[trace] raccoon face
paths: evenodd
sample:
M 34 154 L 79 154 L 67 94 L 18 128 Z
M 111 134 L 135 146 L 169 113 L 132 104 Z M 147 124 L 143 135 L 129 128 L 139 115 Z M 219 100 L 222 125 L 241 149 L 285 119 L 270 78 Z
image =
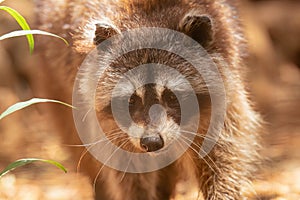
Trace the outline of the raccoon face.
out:
M 130 138 L 131 142 L 136 146 L 146 151 L 151 152 L 156 151 L 162 148 L 170 142 L 174 138 L 178 137 L 179 132 L 180 118 L 180 106 L 176 96 L 171 90 L 160 85 L 156 84 L 148 84 L 135 90 L 133 94 L 128 98 L 129 104 L 129 112 L 133 123 L 129 125 L 128 131 L 130 136 L 135 136 Z
M 160 64 L 154 64 L 155 67 L 148 63 L 158 63 L 163 60 L 175 60 L 171 55 L 160 52 L 160 56 L 154 55 L 159 52 L 152 50 L 144 50 L 146 51 L 135 52 L 125 56 L 108 69 L 105 76 L 99 82 L 96 93 L 96 99 L 99 123 L 105 127 L 109 126 L 106 131 L 110 134 L 110 130 L 116 129 L 120 130 L 119 139 L 115 138 L 115 143 L 120 146 L 125 145 L 131 150 L 136 149 L 143 152 L 153 152 L 163 149 L 182 136 L 182 131 L 193 127 L 193 118 L 197 115 L 199 110 L 201 110 L 201 117 L 204 110 L 210 110 L 210 98 L 205 89 L 201 83 L 201 77 L 196 73 L 192 73 L 192 68 L 186 70 L 187 76 L 180 75 L 180 66 L 185 65 L 184 61 L 177 60 L 175 67 L 175 63 L 168 63 L 168 66 L 174 66 L 171 71 Z M 203 89 L 198 93 L 194 92 L 201 87 Z M 203 115 L 209 117 L 209 112 Z M 198 103 L 193 104 L 194 98 Z M 142 59 L 144 55 L 149 59 Z M 129 58 L 132 62 L 127 63 Z M 137 71 L 142 66 L 142 70 Z M 184 67 L 188 69 L 189 65 Z M 182 111 L 184 106 L 184 114 Z M 113 76 L 114 78 L 108 78 Z M 178 68 L 178 70 L 173 69 Z
M 175 94 L 171 90 L 164 86 L 157 84 L 148 84 L 134 90 L 130 96 L 113 96 L 111 101 L 115 101 L 116 110 L 120 116 L 126 116 L 126 112 L 128 111 L 131 120 L 127 120 L 121 119 L 118 125 L 126 129 L 129 141 L 137 148 L 144 151 L 151 152 L 159 150 L 166 146 L 179 136 L 180 132 L 181 110 L 179 102 Z M 105 107 L 102 113 L 113 118 L 111 104 Z M 128 105 L 128 110 L 124 109 Z M 124 91 L 127 87 L 123 87 Z
M 96 93 L 96 108 L 99 121 L 102 126 L 107 127 L 107 135 L 111 134 L 113 143 L 131 150 L 137 149 L 144 152 L 152 152 L 157 151 L 166 147 L 181 136 L 182 132 L 182 126 L 194 126 L 190 122 L 196 114 L 196 110 L 201 110 L 201 115 L 207 111 L 207 118 L 209 118 L 210 102 L 209 94 L 201 76 L 184 60 L 168 53 L 152 49 L 148 49 L 129 53 L 123 56 L 117 60 L 106 70 L 105 75 L 99 82 Z M 213 32 L 212 21 L 209 16 L 203 15 L 198 15 L 190 11 L 178 24 L 178 29 L 198 42 L 205 48 L 209 47 L 213 40 Z M 170 66 L 183 74 L 193 88 L 187 86 L 189 85 L 182 82 L 178 76 L 165 71 L 155 72 L 147 70 L 136 75 L 119 87 L 117 92 L 113 95 L 113 89 L 125 73 L 139 66 L 148 63 L 158 63 L 163 65 Z M 113 26 L 97 24 L 94 41 L 96 45 L 118 32 Z M 190 95 L 195 93 L 198 103 L 196 108 L 192 106 L 186 108 L 189 116 L 182 117 L 182 108 L 181 101 L 188 105 L 190 100 Z M 120 116 L 124 116 L 124 120 L 120 117 L 119 123 L 115 120 L 112 106 L 113 104 Z M 119 130 L 119 138 L 110 132 L 115 129 Z M 100 51 L 107 51 L 110 46 L 102 46 Z M 153 80 L 146 84 L 145 80 Z

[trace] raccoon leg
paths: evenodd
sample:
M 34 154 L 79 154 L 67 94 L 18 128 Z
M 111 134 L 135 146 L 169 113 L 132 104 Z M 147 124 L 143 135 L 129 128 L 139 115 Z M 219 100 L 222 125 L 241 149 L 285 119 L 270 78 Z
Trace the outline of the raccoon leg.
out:
M 205 200 L 243 200 L 242 193 L 244 188 L 249 182 L 247 176 L 243 171 L 248 169 L 239 168 L 238 166 L 243 166 L 243 164 L 239 165 L 237 159 L 234 164 L 229 160 L 216 161 L 212 162 L 211 160 L 214 160 L 212 156 L 208 159 L 206 156 L 206 161 L 200 165 L 199 170 L 199 186 Z

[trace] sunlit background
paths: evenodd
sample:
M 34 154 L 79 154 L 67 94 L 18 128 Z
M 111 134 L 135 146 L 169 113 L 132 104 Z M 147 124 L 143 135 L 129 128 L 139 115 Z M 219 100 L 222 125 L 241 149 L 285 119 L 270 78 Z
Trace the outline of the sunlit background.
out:
M 266 131 L 262 134 L 263 144 L 263 149 L 261 153 L 265 159 L 257 175 L 257 179 L 253 185 L 256 195 L 251 195 L 252 199 L 287 199 L 296 200 L 300 199 L 300 0 L 281 0 L 249 1 L 243 0 L 240 13 L 249 43 L 248 69 L 244 71 L 248 72 L 249 84 L 248 89 L 256 107 L 265 120 Z M 28 199 L 32 200 L 39 199 L 49 200 L 68 199 L 92 199 L 92 187 L 88 182 L 87 178 L 72 172 L 72 164 L 66 146 L 59 144 L 59 137 L 55 134 L 55 130 L 46 114 L 35 105 L 8 117 L 0 122 L 0 170 L 16 159 L 28 157 L 38 157 L 57 160 L 70 169 L 70 173 L 66 174 L 51 166 L 40 164 L 34 164 L 17 170 L 0 179 L 0 199 Z M 4 111 L 7 107 L 19 101 L 31 99 L 34 95 L 31 89 L 33 79 L 39 76 L 39 71 L 32 67 L 35 60 L 35 52 L 31 57 L 25 38 L 15 38 L 0 42 L 0 113 Z M 31 0 L 8 0 L 2 5 L 8 5 L 17 10 L 27 19 L 34 28 L 34 13 Z M 20 28 L 11 16 L 4 12 L 0 12 L 0 35 Z M 42 63 L 39 67 L 43 67 Z

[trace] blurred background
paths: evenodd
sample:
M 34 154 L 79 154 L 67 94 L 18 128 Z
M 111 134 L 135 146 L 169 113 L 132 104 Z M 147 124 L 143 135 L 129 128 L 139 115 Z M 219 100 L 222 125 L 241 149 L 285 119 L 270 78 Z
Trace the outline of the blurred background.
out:
M 248 67 L 249 91 L 257 109 L 262 115 L 265 121 L 266 131 L 262 134 L 263 142 L 262 154 L 265 159 L 257 175 L 258 179 L 254 183 L 251 199 L 270 200 L 280 200 L 284 199 L 295 200 L 300 200 L 300 0 L 260 0 L 252 1 L 242 0 L 240 13 L 245 29 L 246 36 L 249 42 L 249 50 Z M 70 169 L 70 173 L 65 174 L 54 167 L 43 164 L 35 164 L 21 168 L 0 179 L 0 200 L 9 199 L 28 199 L 32 200 L 39 199 L 47 200 L 70 199 L 92 199 L 92 188 L 86 178 L 73 172 L 67 148 L 60 144 L 54 128 L 46 113 L 40 110 L 36 106 L 32 106 L 16 113 L 0 121 L 0 169 L 19 158 L 34 157 L 44 158 L 57 160 Z M 34 70 L 32 66 L 35 61 L 35 54 L 30 55 L 26 39 L 22 37 L 0 41 L 0 113 L 16 102 L 29 99 L 33 97 L 30 85 L 29 74 L 39 77 L 39 72 Z M 8 5 L 20 12 L 33 27 L 34 21 L 34 13 L 31 0 L 8 0 L 0 5 Z M 11 16 L 2 10 L 0 14 L 0 35 L 20 28 Z

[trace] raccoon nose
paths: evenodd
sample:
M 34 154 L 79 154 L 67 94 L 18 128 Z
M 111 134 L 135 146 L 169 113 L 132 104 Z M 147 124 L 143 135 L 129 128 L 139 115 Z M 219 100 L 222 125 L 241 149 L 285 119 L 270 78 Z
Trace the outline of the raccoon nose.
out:
M 162 140 L 161 136 L 157 135 L 158 136 L 150 136 L 142 137 L 140 140 L 140 144 L 142 148 L 148 152 L 153 152 L 158 150 L 162 148 L 164 145 L 163 138 Z

